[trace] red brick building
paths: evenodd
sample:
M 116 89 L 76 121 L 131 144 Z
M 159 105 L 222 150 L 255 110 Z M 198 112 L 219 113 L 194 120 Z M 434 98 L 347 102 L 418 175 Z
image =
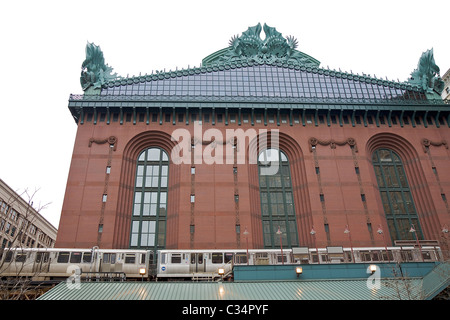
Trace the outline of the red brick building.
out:
M 444 226 L 449 226 L 450 162 L 450 118 L 449 107 L 441 99 L 442 83 L 433 60 L 426 70 L 419 65 L 408 82 L 402 83 L 320 68 L 319 61 L 296 49 L 296 39 L 284 37 L 272 27 L 257 25 L 230 41 L 230 46 L 207 56 L 199 67 L 123 79 L 111 74 L 111 68 L 104 64 L 102 51 L 94 45 L 88 45 L 81 81 L 85 95 L 70 95 L 69 107 L 78 127 L 56 245 L 63 247 L 141 248 L 245 248 L 247 240 L 250 248 L 280 248 L 280 236 L 284 247 L 317 246 L 373 246 L 393 245 L 395 240 L 439 240 Z M 433 52 L 427 51 L 420 59 L 424 59 Z M 260 36 L 263 29 L 266 36 L 263 41 Z

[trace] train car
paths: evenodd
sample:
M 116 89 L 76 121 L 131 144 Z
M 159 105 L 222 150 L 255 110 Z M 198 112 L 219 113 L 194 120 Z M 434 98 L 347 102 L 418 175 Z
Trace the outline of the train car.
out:
M 238 249 L 222 250 L 218 249 L 206 250 L 161 250 L 157 251 L 128 249 L 100 249 L 96 247 L 88 249 L 46 248 L 30 248 L 0 249 L 0 279 L 19 277 L 28 277 L 34 280 L 63 280 L 74 275 L 78 276 L 80 280 L 93 281 L 136 280 L 167 280 L 171 279 L 212 280 L 232 278 L 232 272 L 235 265 L 321 264 L 352 263 L 365 263 L 372 262 L 381 263 L 422 262 L 443 261 L 443 256 L 439 247 L 434 245 L 422 246 L 403 245 L 392 247 L 377 247 L 349 248 L 339 247 L 313 248 L 303 247 L 284 249 L 254 249 L 246 250 Z
M 157 278 L 160 279 L 181 278 L 202 279 L 209 278 L 213 279 L 221 277 L 228 277 L 232 270 L 233 260 L 236 250 L 161 250 L 158 252 L 157 267 Z
M 0 276 L 4 278 L 17 276 L 30 277 L 34 280 L 46 280 L 65 279 L 74 274 L 74 273 L 85 279 L 97 278 L 101 277 L 103 279 L 118 277 L 133 279 L 140 279 L 150 276 L 149 267 L 153 258 L 153 252 L 145 250 L 117 249 L 99 249 L 95 247 L 91 249 L 23 248 L 19 248 L 3 250 L 0 255 Z
M 99 249 L 95 247 L 89 250 L 75 249 L 59 249 L 53 261 L 50 265 L 49 276 L 54 277 L 62 274 L 69 275 L 76 271 L 84 278 L 97 277 L 111 278 L 116 276 L 119 277 L 125 277 L 128 279 L 134 279 L 148 276 L 148 260 L 152 252 L 145 250 L 121 249 Z

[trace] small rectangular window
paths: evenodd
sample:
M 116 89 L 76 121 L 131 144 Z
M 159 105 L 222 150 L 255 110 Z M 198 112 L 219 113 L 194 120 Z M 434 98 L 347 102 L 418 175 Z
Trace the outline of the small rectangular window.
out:
M 72 252 L 70 258 L 70 263 L 79 263 L 81 262 L 81 258 L 82 254 L 81 252 Z
M 22 262 L 22 263 L 26 261 L 27 254 L 25 253 L 17 253 L 15 258 L 15 262 Z
M 181 254 L 177 254 L 173 253 L 171 256 L 171 262 L 172 264 L 176 264 L 181 263 Z
M 105 202 L 107 201 L 107 195 L 105 194 L 103 194 L 102 201 Z
M 110 174 L 111 170 L 111 168 L 112 167 L 108 166 L 106 168 L 106 174 Z
M 315 167 L 315 171 L 317 175 L 318 173 L 319 175 L 320 171 L 319 167 Z
M 134 264 L 136 260 L 135 254 L 126 254 L 125 259 L 125 263 L 128 264 Z
M 223 253 L 212 253 L 212 263 L 216 263 L 215 264 L 219 263 L 223 263 Z
M 364 203 L 366 200 L 365 194 L 361 194 L 361 199 Z
M 195 174 L 195 167 L 191 167 L 191 174 Z
M 324 202 L 324 195 L 322 194 L 320 194 L 320 201 L 323 202 Z
M 195 195 L 191 195 L 190 198 L 190 202 L 193 203 L 195 202 Z
M 34 262 L 38 263 L 42 263 L 40 262 L 47 263 L 49 260 L 49 253 L 47 252 L 37 252 L 36 257 L 36 261 Z
M 85 252 L 83 255 L 82 261 L 84 262 L 82 263 L 90 263 L 92 258 L 92 253 L 90 252 Z
M 116 253 L 104 253 L 103 256 L 103 263 L 109 263 L 114 264 L 116 261 Z
M 68 263 L 70 254 L 70 252 L 61 252 L 58 254 L 57 263 Z
M 359 167 L 355 167 L 355 173 L 359 175 L 360 173 Z

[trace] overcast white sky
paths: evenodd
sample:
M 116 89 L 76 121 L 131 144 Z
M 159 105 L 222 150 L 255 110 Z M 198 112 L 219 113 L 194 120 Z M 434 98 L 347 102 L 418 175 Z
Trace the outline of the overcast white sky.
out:
M 319 60 L 322 67 L 375 75 L 392 80 L 405 81 L 416 67 L 422 52 L 434 47 L 435 60 L 443 75 L 450 67 L 450 0 L 418 1 L 414 0 L 340 1 L 265 0 L 189 1 L 166 0 L 162 1 L 140 1 L 136 0 L 118 1 L 79 0 L 75 1 L 24 0 L 20 1 L 1 1 L 0 8 L 1 69 L 0 86 L 0 178 L 19 193 L 39 189 L 34 199 L 34 207 L 51 203 L 40 213 L 58 228 L 77 126 L 68 111 L 68 100 L 71 93 L 82 93 L 79 80 L 81 65 L 85 58 L 85 46 L 88 41 L 100 45 L 107 63 L 121 76 L 143 74 L 158 70 L 199 66 L 204 57 L 227 46 L 230 38 L 259 23 L 274 27 L 285 36 L 291 35 L 297 38 L 300 50 Z

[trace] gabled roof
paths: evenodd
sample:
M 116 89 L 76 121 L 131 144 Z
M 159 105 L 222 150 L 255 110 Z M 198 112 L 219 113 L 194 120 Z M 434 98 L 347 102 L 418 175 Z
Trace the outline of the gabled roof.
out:
M 330 110 L 353 110 L 395 112 L 419 112 L 425 114 L 432 111 L 434 116 L 444 116 L 441 112 L 448 113 L 447 105 L 430 85 L 439 82 L 432 72 L 436 69 L 433 63 L 432 52 L 427 51 L 422 57 L 412 79 L 406 82 L 395 81 L 323 68 L 319 68 L 320 61 L 297 50 L 297 40 L 290 36 L 285 38 L 274 28 L 259 24 L 249 28 L 240 36 L 232 37 L 228 47 L 218 51 L 204 58 L 202 66 L 172 71 L 167 71 L 125 78 L 103 72 L 95 75 L 95 70 L 108 70 L 112 72 L 112 68 L 104 64 L 103 55 L 99 47 L 90 45 L 80 81 L 85 91 L 84 95 L 70 95 L 69 107 L 76 121 L 84 108 L 189 108 L 275 109 Z M 261 39 L 260 34 L 263 29 L 267 37 Z M 94 61 L 102 61 L 100 65 L 91 65 Z
M 133 96 L 137 99 L 141 96 L 164 97 L 182 97 L 186 99 L 195 99 L 201 101 L 202 97 L 207 101 L 233 101 L 245 99 L 247 101 L 300 102 L 310 99 L 316 99 L 324 101 L 352 101 L 391 102 L 408 100 L 408 103 L 423 103 L 426 98 L 421 89 L 406 83 L 402 83 L 373 78 L 365 75 L 356 75 L 338 71 L 280 61 L 257 61 L 244 59 L 221 63 L 190 69 L 165 72 L 124 79 L 119 79 L 105 83 L 102 87 L 101 96 Z
M 232 36 L 228 47 L 211 54 L 202 60 L 204 66 L 172 71 L 153 73 L 149 75 L 127 78 L 114 77 L 105 78 L 101 87 L 101 96 L 132 96 L 131 100 L 140 99 L 139 96 L 166 98 L 170 100 L 175 97 L 198 101 L 232 102 L 246 97 L 246 102 L 252 101 L 291 102 L 296 103 L 311 99 L 332 103 L 336 101 L 382 103 L 408 100 L 408 104 L 423 103 L 427 99 L 421 78 L 412 82 L 402 83 L 339 71 L 320 68 L 318 60 L 297 50 L 297 41 L 292 35 L 285 38 L 274 28 L 258 23 L 255 27 L 250 27 L 240 36 Z M 263 29 L 266 35 L 263 40 L 260 35 Z

